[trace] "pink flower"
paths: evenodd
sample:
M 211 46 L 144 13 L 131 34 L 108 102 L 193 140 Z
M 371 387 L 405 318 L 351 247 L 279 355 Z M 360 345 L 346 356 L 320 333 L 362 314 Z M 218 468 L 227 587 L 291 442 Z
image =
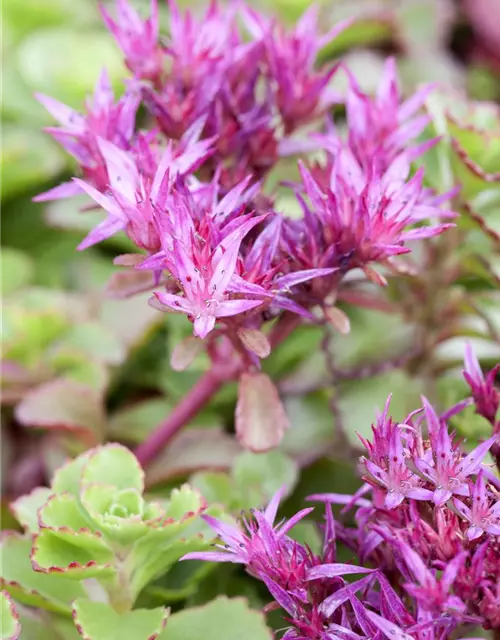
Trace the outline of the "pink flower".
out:
M 370 169 L 374 161 L 381 171 L 385 171 L 399 154 L 409 149 L 409 144 L 422 133 L 431 118 L 427 115 L 414 116 L 433 89 L 433 85 L 426 85 L 406 101 L 402 102 L 398 83 L 395 59 L 390 57 L 386 62 L 384 71 L 376 95 L 372 98 L 362 92 L 354 76 L 349 74 L 350 83 L 346 101 L 348 128 L 348 142 L 358 162 L 366 169 Z M 438 141 L 432 140 L 411 148 L 407 156 L 410 161 L 414 159 Z
M 458 512 L 470 525 L 466 532 L 467 538 L 471 541 L 481 537 L 485 532 L 495 536 L 500 536 L 500 501 L 497 496 L 489 495 L 487 491 L 484 479 L 484 473 L 480 471 L 471 490 L 470 506 L 468 506 L 462 501 L 455 498 L 453 501 L 455 507 Z
M 323 36 L 318 35 L 318 7 L 313 5 L 302 16 L 294 29 L 287 33 L 279 23 L 264 18 L 255 11 L 246 6 L 242 9 L 245 25 L 257 41 L 263 42 L 265 46 L 265 57 L 269 78 L 273 88 L 274 98 L 285 127 L 285 133 L 289 133 L 301 125 L 307 123 L 325 113 L 334 102 L 339 100 L 339 96 L 330 89 L 328 85 L 338 66 L 334 66 L 326 70 L 316 71 L 315 66 L 318 52 L 350 25 L 352 21 L 348 20 L 339 23 Z
M 260 216 L 245 221 L 219 243 L 213 251 L 198 253 L 192 239 L 186 238 L 182 240 L 174 237 L 172 247 L 171 272 L 181 284 L 184 296 L 160 292 L 154 294 L 159 302 L 172 310 L 185 313 L 194 320 L 194 333 L 204 339 L 213 329 L 217 319 L 241 314 L 262 304 L 267 294 L 256 299 L 230 297 L 228 287 L 235 272 L 240 246 L 245 235 L 265 217 Z M 233 286 L 232 291 L 238 288 Z
M 101 192 L 107 188 L 108 178 L 105 161 L 99 149 L 98 140 L 100 138 L 110 142 L 122 149 L 130 149 L 134 132 L 136 113 L 141 99 L 136 90 L 130 89 L 115 105 L 112 88 L 107 73 L 103 71 L 95 89 L 93 101 L 87 101 L 87 114 L 81 114 L 51 97 L 38 93 L 36 97 L 62 126 L 58 128 L 50 127 L 46 129 L 80 165 L 86 180 Z M 37 196 L 34 200 L 39 202 L 69 197 L 80 193 L 80 187 L 74 182 L 68 182 Z
M 466 381 L 471 389 L 477 413 L 483 416 L 494 425 L 500 402 L 500 392 L 495 387 L 496 374 L 500 371 L 500 364 L 497 364 L 485 377 L 470 344 L 467 343 L 465 353 L 465 368 L 462 373 Z
M 431 406 L 424 397 L 424 408 L 429 431 L 432 449 L 427 456 L 414 459 L 414 464 L 424 479 L 434 486 L 433 500 L 436 505 L 444 504 L 454 495 L 469 496 L 469 486 L 467 480 L 470 476 L 479 472 L 482 461 L 497 438 L 492 437 L 476 447 L 472 452 L 465 456 L 457 444 L 453 443 L 448 431 L 446 423 L 440 420 Z
M 159 43 L 158 0 L 151 0 L 150 17 L 143 21 L 133 7 L 125 0 L 116 0 L 116 9 L 117 21 L 113 19 L 103 5 L 100 5 L 100 10 L 106 26 L 118 43 L 124 54 L 126 64 L 137 80 L 150 80 L 157 83 L 161 77 L 164 58 L 164 53 Z
M 303 268 L 320 267 L 337 267 L 343 273 L 356 267 L 365 268 L 372 262 L 383 262 L 390 258 L 411 251 L 405 246 L 408 241 L 433 237 L 453 225 L 447 224 L 428 225 L 422 224 L 426 219 L 454 216 L 451 212 L 419 202 L 422 191 L 423 170 L 419 171 L 409 180 L 410 164 L 404 156 L 398 156 L 383 174 L 378 174 L 375 170 L 365 173 L 348 147 L 339 143 L 331 162 L 331 169 L 327 186 L 318 182 L 304 165 L 300 165 L 303 190 L 307 198 L 307 202 L 298 189 L 296 194 L 304 214 L 303 219 L 289 221 L 284 228 L 285 248 Z
M 74 179 L 75 183 L 109 214 L 106 219 L 89 233 L 79 246 L 81 250 L 110 237 L 120 230 L 124 230 L 139 248 L 146 249 L 149 253 L 157 252 L 161 247 L 161 239 L 156 218 L 161 215 L 165 207 L 171 184 L 177 176 L 187 174 L 196 168 L 209 153 L 211 141 L 199 142 L 191 142 L 191 147 L 188 143 L 184 151 L 180 145 L 174 152 L 171 142 L 167 145 L 159 162 L 151 154 L 147 159 L 156 168 L 152 176 L 145 173 L 138 164 L 137 157 L 144 162 L 140 164 L 147 165 L 146 158 L 140 158 L 141 148 L 139 147 L 135 155 L 121 149 L 102 138 L 98 138 L 97 142 L 100 153 L 104 159 L 110 187 L 105 193 L 101 193 L 90 184 L 78 179 Z

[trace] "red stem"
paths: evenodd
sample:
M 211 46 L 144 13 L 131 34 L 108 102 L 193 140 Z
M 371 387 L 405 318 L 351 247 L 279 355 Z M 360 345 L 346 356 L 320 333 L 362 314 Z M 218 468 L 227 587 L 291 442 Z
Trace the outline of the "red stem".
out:
M 211 368 L 195 384 L 168 416 L 136 450 L 135 454 L 142 466 L 146 466 L 161 452 L 163 448 L 179 430 L 183 428 L 211 399 L 219 390 L 227 379 L 222 376 L 217 376 Z

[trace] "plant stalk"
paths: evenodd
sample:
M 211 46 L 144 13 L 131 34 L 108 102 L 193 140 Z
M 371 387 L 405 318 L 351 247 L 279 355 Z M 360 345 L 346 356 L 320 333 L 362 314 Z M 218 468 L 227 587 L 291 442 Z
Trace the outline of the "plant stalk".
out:
M 204 374 L 181 400 L 168 416 L 136 450 L 135 454 L 142 466 L 147 466 L 162 450 L 165 445 L 206 405 L 219 390 L 227 379 L 225 377 L 216 375 L 213 368 Z

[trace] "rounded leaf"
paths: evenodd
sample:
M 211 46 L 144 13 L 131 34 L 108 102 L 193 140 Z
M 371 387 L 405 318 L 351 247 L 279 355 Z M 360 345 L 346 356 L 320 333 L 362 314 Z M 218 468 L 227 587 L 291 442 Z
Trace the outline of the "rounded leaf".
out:
M 81 479 L 82 485 L 97 484 L 106 484 L 118 489 L 123 489 L 134 488 L 142 493 L 144 489 L 144 473 L 137 459 L 131 451 L 125 447 L 119 444 L 109 444 L 96 448 L 92 451 L 87 461 L 82 470 L 82 474 Z
M 110 605 L 100 602 L 96 602 L 80 597 L 74 604 L 73 611 L 73 620 L 80 634 L 84 640 L 155 640 L 163 629 L 169 614 L 168 610 L 162 608 L 142 610 L 138 609 L 132 611 L 117 613 Z
M 236 432 L 238 439 L 243 446 L 255 452 L 263 452 L 278 446 L 282 439 L 286 430 L 289 426 L 289 422 L 275 386 L 269 377 L 263 373 L 243 373 L 240 378 L 235 419 L 236 425 Z

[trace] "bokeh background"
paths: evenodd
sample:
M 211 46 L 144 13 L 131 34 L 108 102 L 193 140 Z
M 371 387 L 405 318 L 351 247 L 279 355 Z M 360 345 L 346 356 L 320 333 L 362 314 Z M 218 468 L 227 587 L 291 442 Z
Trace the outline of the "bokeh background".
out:
M 81 199 L 44 204 L 33 204 L 32 197 L 74 174 L 70 158 L 41 130 L 54 122 L 32 95 L 41 91 L 80 110 L 104 65 L 118 88 L 125 73 L 117 47 L 102 26 L 95 0 L 3 0 L 2 83 L 2 298 L 2 375 L 4 480 L 6 495 L 15 496 L 42 482 L 68 451 L 116 437 L 131 444 L 140 442 L 198 376 L 199 368 L 173 376 L 168 364 L 171 347 L 189 328 L 182 318 L 162 316 L 148 307 L 142 296 L 121 301 L 106 298 L 114 271 L 111 258 L 130 249 L 126 236 L 116 237 L 80 254 L 74 248 L 101 215 L 97 212 L 80 213 Z M 468 92 L 471 97 L 498 100 L 500 96 L 500 4 L 498 0 L 324 0 L 320 4 L 325 26 L 351 15 L 358 20 L 322 54 L 326 58 L 344 57 L 365 90 L 375 89 L 387 54 L 397 55 L 403 86 L 409 88 L 433 80 Z M 405 327 L 382 315 L 352 314 L 352 336 L 339 343 L 338 358 L 348 365 L 385 357 L 405 343 Z M 404 407 L 414 408 L 417 388 L 408 397 L 406 381 L 396 372 L 344 388 L 341 399 L 352 425 L 370 424 L 374 405 L 380 406 L 389 391 L 400 392 Z M 292 371 L 301 362 L 296 378 L 314 381 L 314 375 L 322 375 L 321 355 L 304 360 L 304 354 L 313 352 L 319 336 L 309 329 L 287 344 L 287 351 L 278 353 L 266 366 L 274 375 Z M 306 450 L 322 448 L 331 436 L 331 419 L 325 399 L 314 394 L 304 399 L 289 401 L 292 421 L 315 424 L 306 437 L 316 439 Z M 255 0 L 254 4 L 280 15 L 285 22 L 293 22 L 310 3 L 304 0 Z M 206 411 L 200 418 L 202 425 L 215 426 L 225 414 L 230 421 L 235 391 L 229 387 L 216 403 L 217 415 Z M 62 393 L 58 388 L 33 402 L 33 391 L 53 380 L 71 381 Z M 287 452 L 297 456 L 304 449 L 301 430 L 295 430 L 284 445 Z M 176 451 L 158 465 L 164 481 L 176 476 Z M 221 446 L 214 453 L 223 469 L 232 453 Z M 179 2 L 195 11 L 201 2 Z M 339 74 L 336 80 L 341 90 L 346 78 Z M 88 390 L 83 403 L 80 385 Z M 195 470 L 197 460 L 187 460 Z M 147 10 L 147 2 L 135 0 Z

